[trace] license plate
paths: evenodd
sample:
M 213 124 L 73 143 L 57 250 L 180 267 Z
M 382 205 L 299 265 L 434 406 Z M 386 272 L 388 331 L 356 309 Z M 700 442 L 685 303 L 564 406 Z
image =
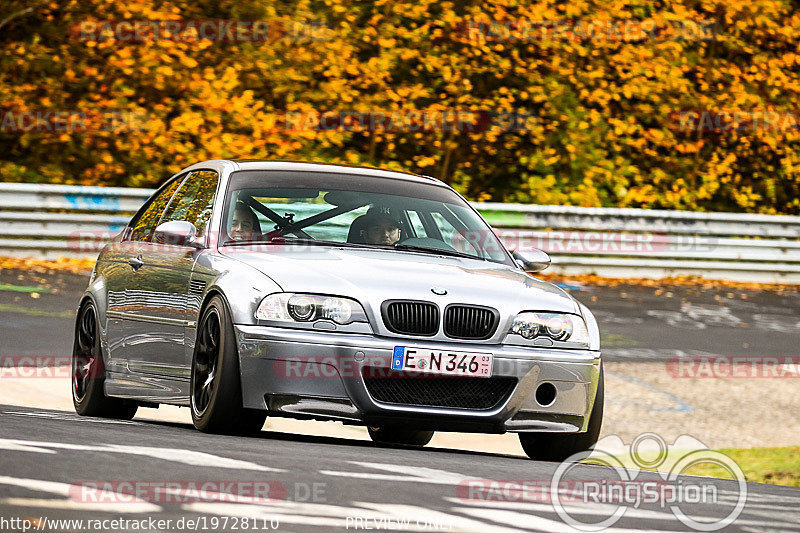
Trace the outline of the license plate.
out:
M 443 375 L 454 375 L 478 377 L 490 377 L 492 372 L 492 353 L 479 353 L 437 350 L 397 346 L 395 346 L 391 369 Z

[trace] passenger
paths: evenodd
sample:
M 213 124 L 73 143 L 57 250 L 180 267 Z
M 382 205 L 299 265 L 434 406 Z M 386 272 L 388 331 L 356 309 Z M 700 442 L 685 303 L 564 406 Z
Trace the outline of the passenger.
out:
M 248 205 L 241 201 L 237 201 L 228 230 L 228 234 L 232 240 L 241 241 L 258 240 L 261 236 L 261 230 L 257 215 Z

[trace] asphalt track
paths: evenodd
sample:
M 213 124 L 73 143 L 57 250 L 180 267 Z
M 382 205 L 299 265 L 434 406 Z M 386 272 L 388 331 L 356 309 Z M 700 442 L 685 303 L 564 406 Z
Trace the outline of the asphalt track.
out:
M 800 330 L 800 299 L 797 292 L 778 293 L 750 290 L 683 288 L 677 287 L 667 288 L 622 285 L 615 287 L 574 286 L 571 290 L 573 295 L 592 309 L 601 328 L 603 356 L 608 361 L 662 361 L 678 355 L 771 356 L 797 356 Z M 73 317 L 78 301 L 88 282 L 88 277 L 74 274 L 41 275 L 9 270 L 0 270 L 0 356 L 69 356 L 71 352 Z
M 137 420 L 129 422 L 82 418 L 73 413 L 0 405 L 0 531 L 243 531 L 409 530 L 414 531 L 576 531 L 558 512 L 548 488 L 559 465 L 497 454 L 439 449 L 417 449 L 378 446 L 365 441 L 262 431 L 257 437 L 230 437 L 201 434 L 187 424 Z M 797 355 L 798 300 L 796 293 L 780 294 L 747 291 L 676 289 L 660 292 L 653 287 L 573 288 L 574 294 L 594 310 L 603 329 L 607 360 L 660 360 L 682 354 L 768 355 Z M 69 355 L 72 335 L 72 314 L 86 278 L 72 275 L 37 275 L 3 270 L 0 274 L 0 355 Z M 623 506 L 586 500 L 577 483 L 610 484 L 620 479 L 620 471 L 608 467 L 580 465 L 568 472 L 574 492 L 560 493 L 570 517 L 585 523 L 601 522 L 619 509 L 625 511 L 608 531 L 694 531 L 677 519 L 674 509 L 661 500 Z M 800 531 L 800 489 L 747 483 L 746 502 L 741 514 L 725 531 Z M 674 483 L 716 491 L 716 500 L 680 504 L 677 509 L 695 520 L 718 521 L 732 511 L 741 489 L 735 481 L 680 476 Z M 637 472 L 630 474 L 637 481 L 665 482 L 661 474 Z M 84 520 L 80 523 L 57 523 L 53 520 Z M 533 488 L 515 492 L 521 482 Z M 194 491 L 206 485 L 204 494 Z
M 500 532 L 523 531 L 574 531 L 558 515 L 551 501 L 536 492 L 512 493 L 487 499 L 488 492 L 468 491 L 469 480 L 524 480 L 530 483 L 550 483 L 558 465 L 505 456 L 444 450 L 382 447 L 364 441 L 263 432 L 255 438 L 232 437 L 201 434 L 188 425 L 137 421 L 123 422 L 82 418 L 70 413 L 0 406 L 0 517 L 26 519 L 51 531 L 88 531 L 90 519 L 117 531 L 138 530 L 130 524 L 110 520 L 172 520 L 147 529 L 153 531 L 199 531 L 275 530 L 284 531 L 379 530 Z M 726 531 L 796 531 L 800 520 L 800 489 L 748 483 L 744 511 Z M 655 502 L 629 507 L 609 531 L 693 531 L 677 520 L 670 509 Z M 740 487 L 733 481 L 684 476 L 680 483 L 713 485 L 719 496 L 717 503 L 680 504 L 679 509 L 693 519 L 719 520 L 733 509 Z M 580 501 L 566 507 L 572 517 L 585 523 L 607 519 L 614 505 Z M 570 471 L 570 480 L 620 480 L 614 468 L 581 465 Z M 638 472 L 637 481 L 661 481 L 659 474 Z M 54 528 L 58 520 L 85 520 L 64 529 Z M 162 492 L 152 490 L 168 481 L 182 483 Z M 177 527 L 195 519 L 194 527 Z M 205 484 L 207 492 L 192 492 Z M 7 521 L 2 531 L 14 531 Z

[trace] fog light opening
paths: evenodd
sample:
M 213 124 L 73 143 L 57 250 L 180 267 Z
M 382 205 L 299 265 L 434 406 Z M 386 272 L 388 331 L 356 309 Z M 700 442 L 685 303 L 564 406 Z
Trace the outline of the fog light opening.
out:
M 556 387 L 550 383 L 543 383 L 536 388 L 535 398 L 538 404 L 543 407 L 548 407 L 554 403 L 556 399 L 557 393 Z

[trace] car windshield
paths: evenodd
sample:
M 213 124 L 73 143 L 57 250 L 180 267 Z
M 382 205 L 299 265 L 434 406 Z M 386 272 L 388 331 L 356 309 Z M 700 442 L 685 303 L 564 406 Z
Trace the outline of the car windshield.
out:
M 306 244 L 369 247 L 467 257 L 512 264 L 507 252 L 484 220 L 458 195 L 448 188 L 433 183 L 429 184 L 367 176 L 306 172 L 242 171 L 232 174 L 226 198 L 223 239 L 226 245 L 242 245 L 254 242 L 298 241 Z

